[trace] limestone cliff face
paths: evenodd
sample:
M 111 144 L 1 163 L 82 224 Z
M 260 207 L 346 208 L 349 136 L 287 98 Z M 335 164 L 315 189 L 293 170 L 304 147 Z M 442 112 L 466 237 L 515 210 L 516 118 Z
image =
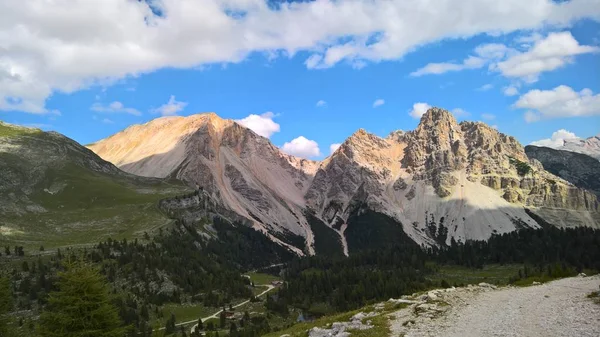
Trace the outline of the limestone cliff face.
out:
M 432 107 L 421 119 L 414 131 L 395 131 L 384 139 L 360 129 L 348 138 L 331 156 L 320 162 L 298 158 L 284 154 L 267 139 L 232 121 L 222 119 L 214 114 L 161 118 L 140 126 L 134 126 L 89 147 L 101 156 L 127 171 L 139 175 L 177 178 L 196 188 L 202 187 L 207 196 L 268 235 L 279 238 L 288 232 L 306 238 L 305 252 L 313 252 L 313 233 L 304 213 L 309 211 L 334 228 L 344 244 L 344 225 L 354 212 L 366 208 L 387 215 L 402 224 L 404 231 L 417 242 L 424 244 L 437 244 L 442 240 L 486 239 L 491 235 L 539 225 L 525 212 L 526 207 L 548 221 L 561 226 L 580 225 L 600 227 L 600 215 L 596 196 L 546 171 L 539 162 L 529 159 L 519 141 L 482 123 L 466 122 L 458 123 L 447 110 Z M 432 235 L 431 225 L 447 227 L 448 236 L 441 239 Z
M 333 155 L 322 163 L 306 195 L 307 206 L 316 210 L 327 223 L 340 223 L 347 219 L 357 201 L 376 211 L 392 216 L 404 225 L 404 230 L 415 240 L 422 243 L 431 243 L 433 239 L 425 227 L 432 217 L 450 224 L 448 239 L 484 239 L 493 233 L 506 232 L 525 226 L 536 227 L 536 222 L 525 213 L 524 208 L 530 208 L 540 216 L 546 216 L 559 225 L 565 225 L 570 217 L 578 225 L 598 226 L 598 202 L 595 195 L 545 171 L 539 162 L 529 160 L 522 146 L 515 138 L 503 134 L 483 123 L 466 122 L 458 123 L 448 111 L 433 107 L 423 116 L 416 130 L 407 132 L 397 131 L 384 139 L 360 130 L 347 139 Z
M 600 162 L 594 158 L 587 155 L 564 150 L 559 150 L 543 147 L 532 146 L 530 145 L 525 147 L 525 151 L 529 157 L 540 162 L 545 170 L 562 178 L 578 187 L 594 192 L 598 196 L 600 196 Z
M 196 188 L 201 188 L 208 196 L 247 220 L 258 230 L 275 234 L 289 233 L 305 237 L 308 244 L 307 251 L 312 249 L 312 234 L 310 227 L 302 216 L 305 205 L 304 196 L 316 168 L 317 163 L 284 154 L 267 139 L 232 121 L 222 119 L 213 113 L 182 117 L 172 117 L 160 118 L 141 126 L 131 127 L 111 137 L 91 145 L 90 148 L 103 158 L 119 165 L 122 169 L 139 175 L 177 178 Z M 288 247 L 301 253 L 302 247 Z

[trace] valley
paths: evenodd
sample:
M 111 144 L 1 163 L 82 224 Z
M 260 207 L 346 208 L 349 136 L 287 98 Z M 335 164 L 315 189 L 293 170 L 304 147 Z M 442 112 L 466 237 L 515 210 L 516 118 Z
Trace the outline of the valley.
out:
M 41 328 L 69 273 L 90 273 L 105 285 L 124 336 L 311 336 L 335 321 L 349 326 L 350 336 L 437 335 L 448 325 L 423 324 L 406 329 L 403 310 L 414 310 L 413 296 L 408 302 L 382 303 L 441 287 L 470 295 L 471 284 L 517 287 L 600 271 L 600 212 L 594 176 L 597 161 L 582 154 L 524 148 L 515 139 L 479 122 L 457 122 L 449 111 L 431 107 L 414 131 L 395 131 L 384 139 L 360 129 L 323 161 L 306 160 L 286 154 L 268 140 L 244 126 L 211 113 L 180 117 L 165 117 L 131 127 L 85 147 L 60 134 L 0 123 L 0 248 L 0 278 L 9 283 L 4 293 L 13 299 L 8 327 L 18 336 L 46 336 Z M 478 298 L 468 298 L 483 311 L 490 310 Z M 457 326 L 473 323 L 456 319 Z M 482 324 L 475 333 L 485 333 Z

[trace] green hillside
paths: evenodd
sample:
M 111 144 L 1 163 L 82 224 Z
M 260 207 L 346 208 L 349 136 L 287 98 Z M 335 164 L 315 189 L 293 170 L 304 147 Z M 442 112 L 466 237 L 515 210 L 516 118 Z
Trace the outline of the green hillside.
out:
M 156 206 L 159 199 L 188 192 L 188 188 L 177 182 L 171 182 L 160 179 L 138 177 L 123 172 L 74 141 L 57 133 L 19 127 L 0 122 L 0 246 L 11 245 L 22 245 L 28 247 L 39 247 L 43 245 L 47 248 L 95 243 L 105 238 L 135 238 L 171 222 Z

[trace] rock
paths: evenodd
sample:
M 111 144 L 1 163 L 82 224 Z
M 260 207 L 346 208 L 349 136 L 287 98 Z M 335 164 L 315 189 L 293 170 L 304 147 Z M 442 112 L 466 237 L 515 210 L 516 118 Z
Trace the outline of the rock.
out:
M 415 196 L 416 192 L 414 184 L 413 187 L 412 185 L 409 191 L 405 196 L 408 200 L 412 200 Z
M 497 289 L 497 286 L 487 283 L 481 282 L 483 283 L 479 283 L 478 286 L 484 288 Z
M 533 284 L 531 285 L 539 285 L 542 283 L 535 281 L 531 283 Z
M 393 185 L 393 189 L 396 191 L 398 191 L 403 190 L 407 188 L 407 183 L 402 178 L 398 178 L 394 183 Z
M 581 277 L 585 277 L 588 276 L 584 273 L 579 273 L 578 276 Z
M 429 291 L 427 295 L 428 300 L 437 300 L 438 298 L 438 293 L 435 291 Z

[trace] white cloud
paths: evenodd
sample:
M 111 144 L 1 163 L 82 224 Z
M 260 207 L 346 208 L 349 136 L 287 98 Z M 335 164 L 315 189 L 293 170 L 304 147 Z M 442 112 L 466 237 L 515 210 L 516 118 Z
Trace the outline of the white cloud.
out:
M 534 42 L 533 46 L 524 43 L 520 47 L 528 49 L 523 52 L 511 47 L 498 43 L 483 44 L 475 48 L 474 52 L 477 56 L 469 56 L 460 63 L 450 62 L 430 63 L 414 72 L 410 76 L 421 76 L 427 74 L 440 74 L 451 71 L 458 71 L 481 68 L 487 64 L 490 70 L 500 72 L 504 77 L 521 79 L 530 83 L 536 81 L 541 73 L 554 70 L 574 61 L 573 57 L 580 54 L 596 52 L 600 51 L 599 47 L 580 45 L 569 32 L 556 32 L 548 34 L 545 38 L 538 34 L 516 38 L 514 42 Z
M 576 140 L 581 138 L 575 135 L 575 134 L 564 129 L 560 129 L 552 134 L 551 138 L 543 139 L 529 143 L 531 145 L 547 147 L 556 148 L 563 146 L 565 140 Z
M 155 109 L 153 109 L 153 112 L 161 114 L 163 116 L 168 116 L 175 115 L 179 112 L 183 110 L 188 103 L 184 102 L 176 101 L 175 96 L 171 95 L 168 102 Z
M 519 90 L 514 86 L 510 85 L 512 86 L 508 86 L 503 89 L 503 92 L 505 96 L 514 96 L 519 94 Z
M 560 32 L 558 33 L 550 33 L 546 38 L 542 39 L 538 37 L 532 48 L 525 52 L 514 55 L 503 61 L 496 64 L 496 68 L 506 77 L 521 78 L 529 82 L 536 82 L 540 73 L 554 70 L 574 61 L 573 56 L 580 54 L 596 52 L 600 51 L 599 47 L 580 45 L 569 32 Z
M 327 102 L 323 100 L 319 100 L 318 102 L 317 100 L 316 106 L 319 107 L 325 107 L 327 104 Z
M 330 154 L 333 154 L 341 145 L 341 143 L 334 143 L 330 145 Z
M 106 113 L 124 113 L 133 115 L 137 116 L 141 116 L 142 113 L 136 109 L 132 108 L 126 107 L 119 101 L 115 101 L 109 104 L 110 105 L 105 106 L 100 103 L 94 103 L 90 108 L 92 111 Z
M 115 122 L 107 118 L 104 118 L 102 121 L 102 123 L 108 124 L 112 124 Z
M 375 108 L 385 104 L 385 100 L 383 99 L 379 99 L 375 100 L 373 104 L 373 108 Z
M 475 69 L 480 68 L 484 66 L 486 62 L 484 59 L 478 57 L 470 56 L 461 63 L 444 62 L 440 63 L 430 63 L 423 67 L 411 73 L 410 75 L 416 77 L 431 74 L 439 75 L 448 72 L 459 71 L 467 69 Z
M 460 118 L 470 116 L 470 113 L 464 110 L 465 109 L 458 108 L 454 108 L 456 109 L 452 109 L 452 111 L 451 111 L 456 118 Z
M 579 92 L 574 91 L 570 86 L 561 85 L 551 90 L 532 90 L 521 96 L 514 105 L 517 108 L 529 109 L 524 115 L 526 122 L 534 122 L 543 119 L 585 116 L 600 115 L 600 94 L 594 95 L 590 89 L 584 89 Z
M 429 104 L 421 102 L 413 104 L 413 108 L 409 113 L 409 115 L 416 119 L 418 119 L 422 117 L 431 107 Z
M 481 114 L 482 119 L 489 120 L 493 120 L 497 117 L 495 115 L 487 113 L 482 113 L 484 114 Z
M 149 1 L 97 0 L 18 1 L 0 1 L 0 110 L 16 110 L 40 114 L 49 112 L 45 106 L 47 99 L 55 92 L 69 93 L 96 85 L 108 86 L 122 79 L 137 76 L 163 68 L 197 68 L 212 64 L 240 62 L 252 53 L 292 56 L 301 50 L 313 53 L 306 63 L 307 68 L 330 67 L 343 61 L 353 67 L 363 66 L 369 62 L 396 60 L 424 45 L 446 39 L 468 38 L 483 33 L 501 35 L 525 29 L 530 30 L 543 27 L 566 26 L 582 18 L 598 19 L 600 8 L 595 1 L 573 1 L 531 0 L 524 7 L 522 0 L 488 1 L 475 0 L 426 2 L 357 0 L 341 1 L 274 2 L 262 0 L 171 0 Z M 160 11 L 160 16 L 154 14 L 149 3 Z M 459 65 L 472 67 L 463 62 Z
M 487 91 L 493 88 L 493 85 L 491 84 L 485 84 L 480 87 L 476 89 L 479 91 Z
M 275 133 L 280 131 L 280 125 L 273 121 L 273 118 L 277 116 L 271 112 L 267 112 L 260 115 L 252 114 L 242 119 L 235 121 L 238 123 L 252 130 L 259 135 L 264 137 L 269 138 Z
M 320 151 L 317 142 L 308 139 L 303 136 L 299 136 L 290 142 L 286 142 L 281 148 L 283 152 L 299 157 L 308 158 L 320 156 Z
M 515 39 L 515 42 L 523 44 L 528 44 L 532 43 L 537 42 L 543 38 L 543 36 L 537 32 L 533 32 L 532 34 L 528 35 L 521 36 Z

